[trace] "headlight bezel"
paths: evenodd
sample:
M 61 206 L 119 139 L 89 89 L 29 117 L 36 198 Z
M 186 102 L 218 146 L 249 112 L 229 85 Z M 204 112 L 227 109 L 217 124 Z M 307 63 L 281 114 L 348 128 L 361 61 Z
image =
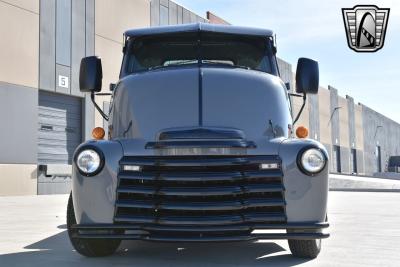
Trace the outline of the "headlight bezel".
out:
M 102 171 L 105 164 L 105 158 L 103 153 L 98 147 L 91 145 L 86 145 L 81 147 L 75 152 L 74 161 L 75 166 L 76 164 L 76 168 L 80 174 L 86 177 L 89 177 L 94 176 L 98 174 Z M 100 160 L 98 168 L 93 172 L 87 173 L 80 169 L 77 161 L 80 154 L 86 150 L 91 150 L 95 151 L 98 155 Z
M 326 152 L 322 149 L 316 146 L 306 146 L 299 151 L 297 157 L 297 165 L 300 170 L 305 174 L 309 176 L 315 176 L 319 174 L 325 169 L 327 165 L 328 159 Z M 324 161 L 323 167 L 319 170 L 315 172 L 308 171 L 303 165 L 302 162 L 302 158 L 305 153 L 306 152 L 311 149 L 314 149 L 318 151 L 322 154 Z

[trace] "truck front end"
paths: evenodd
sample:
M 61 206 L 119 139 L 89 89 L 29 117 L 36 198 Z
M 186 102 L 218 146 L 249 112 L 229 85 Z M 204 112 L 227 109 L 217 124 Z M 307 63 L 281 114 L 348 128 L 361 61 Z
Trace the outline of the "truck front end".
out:
M 292 254 L 302 257 L 317 257 L 321 247 L 321 239 L 330 236 L 322 230 L 327 227 L 328 161 L 327 150 L 315 140 L 291 138 L 293 123 L 287 89 L 279 77 L 272 34 L 259 30 L 234 27 L 194 25 L 157 28 L 127 32 L 124 58 L 119 81 L 114 90 L 109 116 L 109 140 L 92 140 L 82 144 L 75 152 L 73 168 L 73 187 L 68 209 L 68 230 L 71 242 L 79 253 L 89 256 L 101 256 L 113 253 L 121 240 L 133 240 L 199 242 L 241 241 L 264 239 L 288 239 Z M 101 71 L 98 58 L 83 59 L 81 69 L 81 88 L 94 94 L 101 86 Z M 305 59 L 298 82 L 302 93 L 315 91 L 315 62 Z

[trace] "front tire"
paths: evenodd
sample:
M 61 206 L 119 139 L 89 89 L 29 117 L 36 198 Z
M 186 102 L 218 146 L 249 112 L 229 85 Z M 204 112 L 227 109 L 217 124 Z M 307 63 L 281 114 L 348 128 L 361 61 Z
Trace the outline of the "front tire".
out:
M 120 240 L 115 240 L 93 239 L 84 239 L 73 237 L 73 234 L 77 231 L 71 228 L 72 225 L 76 224 L 76 221 L 72 197 L 72 192 L 69 197 L 67 209 L 67 225 L 68 235 L 72 245 L 76 251 L 82 255 L 89 257 L 100 257 L 112 255 L 118 248 L 121 242 Z
M 293 256 L 301 258 L 307 258 L 312 259 L 317 257 L 321 250 L 321 239 L 316 239 L 318 240 L 288 240 L 290 250 Z

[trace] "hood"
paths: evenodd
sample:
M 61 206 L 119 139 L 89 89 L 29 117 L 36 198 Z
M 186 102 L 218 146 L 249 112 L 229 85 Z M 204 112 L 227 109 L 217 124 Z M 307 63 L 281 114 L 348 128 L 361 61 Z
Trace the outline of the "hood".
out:
M 246 140 L 255 143 L 259 148 L 264 143 L 269 140 L 288 136 L 288 126 L 291 120 L 287 101 L 286 90 L 281 80 L 277 77 L 261 72 L 242 69 L 201 67 L 182 67 L 178 68 L 158 70 L 135 74 L 126 77 L 120 81 L 114 96 L 112 120 L 113 137 L 125 141 L 134 139 L 146 142 L 157 142 L 164 132 L 171 128 L 175 131 L 191 129 L 216 128 L 233 129 L 230 131 L 240 131 Z

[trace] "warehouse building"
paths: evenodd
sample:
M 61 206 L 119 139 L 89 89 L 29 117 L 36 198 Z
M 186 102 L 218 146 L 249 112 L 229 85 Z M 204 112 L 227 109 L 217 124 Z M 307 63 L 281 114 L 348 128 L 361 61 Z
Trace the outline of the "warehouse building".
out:
M 72 154 L 77 145 L 83 141 L 91 138 L 91 130 L 96 126 L 106 126 L 105 122 L 95 111 L 89 97 L 79 92 L 78 80 L 80 59 L 85 56 L 96 55 L 102 57 L 103 69 L 103 91 L 107 92 L 109 84 L 117 81 L 122 55 L 122 34 L 126 29 L 162 25 L 200 22 L 213 23 L 228 23 L 221 18 L 209 12 L 203 17 L 196 14 L 172 1 L 164 0 L 33 0 L 29 1 L 15 0 L 2 0 L 0 4 L 0 95 L 0 112 L 2 116 L 2 128 L 0 132 L 0 195 L 15 195 L 64 193 L 70 191 L 70 176 L 65 174 L 70 168 Z M 336 89 L 330 86 L 326 89 L 320 87 L 320 94 L 308 98 L 306 107 L 298 125 L 303 125 L 309 128 L 311 137 L 320 141 L 328 148 L 331 157 L 331 171 L 340 173 L 371 174 L 384 171 L 389 156 L 400 155 L 400 125 L 375 111 L 361 104 L 356 104 L 350 96 L 341 97 Z M 283 60 L 278 60 L 283 81 L 290 84 L 290 88 L 295 88 L 292 66 Z M 106 110 L 110 102 L 108 97 L 102 97 L 97 99 Z M 298 112 L 302 100 L 296 97 L 293 101 L 294 113 Z

